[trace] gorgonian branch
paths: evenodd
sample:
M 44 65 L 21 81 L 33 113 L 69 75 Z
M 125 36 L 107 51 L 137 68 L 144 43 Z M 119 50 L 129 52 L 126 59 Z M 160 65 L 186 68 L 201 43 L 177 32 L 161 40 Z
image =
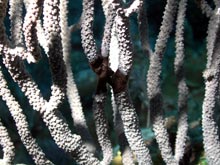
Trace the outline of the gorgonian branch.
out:
M 203 14 L 206 14 L 207 17 L 210 18 L 213 12 L 213 10 L 209 4 L 208 4 L 206 0 L 197 0 L 201 8 Z
M 184 153 L 186 142 L 188 126 L 187 115 L 187 108 L 188 88 L 185 81 L 183 65 L 184 59 L 184 22 L 186 10 L 187 0 L 180 0 L 178 8 L 176 30 L 175 36 L 176 48 L 176 55 L 174 63 L 176 78 L 177 76 L 178 86 L 178 108 L 179 112 L 178 125 L 176 138 L 175 147 L 175 154 L 174 156 L 178 163 L 182 158 L 184 154 Z
M 12 164 L 15 156 L 15 147 L 10 136 L 9 136 L 8 132 L 6 128 L 3 124 L 0 118 L 0 145 L 2 146 L 3 150 L 3 158 L 4 164 Z
M 139 163 L 140 164 L 144 164 L 148 165 L 152 164 L 152 161 L 150 156 L 149 151 L 146 146 L 142 137 L 141 132 L 139 127 L 139 123 L 137 115 L 134 108 L 129 99 L 128 92 L 126 91 L 122 91 L 124 92 L 116 93 L 114 95 L 116 104 L 118 108 L 121 118 L 123 122 L 123 125 L 126 137 L 128 141 L 129 145 L 136 156 Z
M 83 11 L 82 16 L 81 33 L 82 45 L 85 53 L 90 63 L 94 62 L 98 57 L 98 54 L 96 45 L 93 33 L 93 29 L 94 13 L 94 0 L 83 0 Z
M 133 154 L 130 148 L 124 131 L 123 124 L 118 108 L 115 102 L 115 98 L 113 93 L 113 89 L 111 87 L 111 94 L 112 92 L 111 99 L 112 107 L 113 111 L 114 121 L 113 120 L 114 124 L 115 131 L 117 135 L 121 153 L 122 157 L 122 160 L 123 164 L 132 165 L 134 164 L 134 159 Z M 107 46 L 109 46 L 109 66 L 114 72 L 118 69 L 119 61 L 119 56 L 120 52 L 118 38 L 116 28 L 116 21 L 117 17 L 114 17 L 114 22 L 111 28 L 110 40 L 108 44 L 104 44 Z
M 20 44 L 23 44 L 23 40 L 22 27 L 22 12 L 23 10 L 22 5 L 22 0 L 9 0 L 9 7 L 10 5 L 9 11 L 9 15 L 11 26 L 10 33 L 11 31 L 11 37 L 10 37 L 12 44 L 16 46 Z
M 217 34 L 217 32 L 218 24 L 216 23 L 218 20 L 219 19 L 217 13 L 216 15 L 218 8 L 215 8 L 215 10 L 213 10 L 212 14 L 209 20 L 207 32 L 208 36 L 207 34 L 207 62 L 206 67 L 209 68 L 211 67 L 211 65 L 213 58 L 213 53 L 215 45 Z
M 60 35 L 61 31 L 60 24 L 60 17 L 59 19 L 60 14 L 60 10 L 58 1 L 53 1 L 53 2 L 45 0 L 44 2 L 43 11 L 44 16 L 43 21 L 44 19 L 43 25 L 44 27 L 45 37 L 48 42 L 48 52 L 46 52 L 48 55 L 52 77 L 53 84 L 51 88 L 52 92 L 51 93 L 50 101 L 59 105 L 60 103 L 64 98 L 66 91 L 66 85 L 67 81 L 66 77 L 67 77 L 66 73 L 66 69 L 63 57 L 63 51 L 61 40 L 62 40 Z
M 162 115 L 162 96 L 160 82 L 161 78 L 162 64 L 161 64 L 163 56 L 164 55 L 167 41 L 173 26 L 174 17 L 176 14 L 177 2 L 174 0 L 167 0 L 167 3 L 165 7 L 162 24 L 160 28 L 160 30 L 156 43 L 154 52 L 150 58 L 150 64 L 147 76 L 147 92 L 150 103 L 150 107 L 149 107 L 152 115 L 153 123 L 153 128 L 157 142 L 161 151 L 161 154 L 164 161 L 168 164 L 177 164 L 177 163 L 172 153 L 172 149 L 169 143 L 169 136 L 167 131 L 165 127 L 165 122 Z
M 129 146 L 127 139 L 125 135 L 123 124 L 123 122 L 120 115 L 119 110 L 116 104 L 115 99 L 112 88 L 111 90 L 111 100 L 113 112 L 114 119 L 114 125 L 115 131 L 118 137 L 118 141 L 120 148 L 122 159 L 122 163 L 128 165 L 134 165 L 134 157 L 133 152 L 132 152 L 130 147 Z
M 3 1 L 0 1 L 0 12 L 1 10 L 0 15 L 0 45 L 1 43 L 0 48 L 0 52 L 2 53 L 5 43 L 8 42 L 8 41 L 5 30 L 4 21 L 5 15 L 6 17 L 7 3 L 9 1 L 5 0 L 1 0 Z
M 148 150 L 143 140 L 139 126 L 137 115 L 133 106 L 129 99 L 127 88 L 127 84 L 132 64 L 132 60 L 133 50 L 132 44 L 129 31 L 129 24 L 128 19 L 125 14 L 125 12 L 122 8 L 118 8 L 117 12 L 116 27 L 117 38 L 119 47 L 119 64 L 118 69 L 113 76 L 113 88 L 115 101 L 120 115 L 122 120 L 125 133 L 127 139 L 132 151 L 133 151 L 137 158 L 140 164 L 152 164 L 151 158 Z
M 118 39 L 119 47 L 119 63 L 118 70 L 125 75 L 128 75 L 130 72 L 132 65 L 132 64 L 133 46 L 132 46 L 129 29 L 129 21 L 125 14 L 125 11 L 121 8 L 120 7 L 117 11 L 116 26 L 116 30 Z
M 70 42 L 71 32 L 68 25 L 68 19 L 67 21 L 68 16 L 67 3 L 65 0 L 61 0 L 60 3 L 60 19 L 61 37 L 62 49 L 64 61 L 66 65 L 67 77 L 67 88 L 66 92 L 68 100 L 70 104 L 71 111 L 72 117 L 74 121 L 74 125 L 77 131 L 85 142 L 86 145 L 88 142 L 88 149 L 94 152 L 93 144 L 93 140 L 89 132 L 85 117 L 83 111 L 80 98 L 76 84 L 73 76 L 71 64 L 70 55 L 71 51 L 71 47 Z
M 143 0 L 134 0 L 130 5 L 128 8 L 124 9 L 125 10 L 125 14 L 128 18 L 132 13 L 137 13 L 140 9 L 140 8 L 143 4 Z
M 215 6 L 217 7 L 218 6 L 219 8 L 220 4 L 220 1 L 218 0 L 214 0 Z
M 111 41 L 111 39 L 112 35 L 111 37 L 114 21 L 115 23 L 115 18 L 116 14 L 111 5 L 109 5 L 108 11 L 108 15 L 106 15 L 106 19 L 105 23 L 103 36 L 102 40 L 101 51 L 101 55 L 104 57 L 109 57 L 110 47 Z
M 41 52 L 38 41 L 37 34 L 37 28 L 36 30 L 37 21 L 39 18 L 41 8 L 42 4 L 42 0 L 34 0 L 33 1 L 32 0 L 28 6 L 27 11 L 27 12 L 25 16 L 23 27 L 23 31 L 24 35 L 25 43 L 28 52 L 33 55 L 34 62 L 39 60 L 41 56 Z
M 108 123 L 105 117 L 104 112 L 104 107 L 106 99 L 106 93 L 101 93 L 95 95 L 93 103 L 93 112 L 96 128 L 96 132 L 98 139 L 98 141 L 101 147 L 103 154 L 103 159 L 101 162 L 101 164 L 105 165 L 106 164 L 110 164 L 113 157 L 113 152 L 111 142 L 109 136 L 108 127 Z
M 206 69 L 203 75 L 203 76 L 205 80 L 205 95 L 202 108 L 203 108 L 202 115 L 202 120 L 203 136 L 204 140 L 203 140 L 205 152 L 207 159 L 210 164 L 219 164 L 220 162 L 220 143 L 218 133 L 218 127 L 214 119 L 214 113 L 216 102 L 216 100 L 217 94 L 219 90 L 220 68 L 220 61 L 219 57 L 220 47 L 220 15 L 216 13 L 216 18 L 214 23 L 216 27 L 216 36 L 213 40 L 214 43 L 209 65 L 207 65 Z

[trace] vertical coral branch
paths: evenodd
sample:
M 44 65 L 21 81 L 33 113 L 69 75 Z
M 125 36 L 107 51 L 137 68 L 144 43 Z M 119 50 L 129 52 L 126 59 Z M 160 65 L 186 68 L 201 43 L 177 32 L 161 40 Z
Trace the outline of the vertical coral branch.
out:
M 64 62 L 62 48 L 60 32 L 61 33 L 59 14 L 60 16 L 59 2 L 56 0 L 55 1 L 45 0 L 44 3 L 43 9 L 43 13 L 44 17 L 43 18 L 44 22 L 43 23 L 45 35 L 45 37 L 48 43 L 48 52 L 46 52 L 48 55 L 52 77 L 53 84 L 51 88 L 52 91 L 51 94 L 50 100 L 51 104 L 55 104 L 59 105 L 62 101 L 64 98 L 66 91 L 66 85 L 67 81 L 66 77 L 67 77 L 65 64 Z
M 122 157 L 122 163 L 128 165 L 133 165 L 134 163 L 134 157 L 132 152 L 130 148 L 124 131 L 123 124 L 118 108 L 116 104 L 115 99 L 113 92 L 113 90 L 111 87 L 111 94 L 112 92 L 111 99 L 112 106 L 113 112 L 114 120 L 113 120 L 115 131 L 117 135 L 121 153 Z M 114 22 L 111 28 L 111 31 L 109 44 L 104 44 L 107 46 L 109 46 L 109 66 L 114 72 L 118 69 L 119 61 L 119 54 L 120 50 L 119 47 L 118 38 L 116 30 L 116 21 L 117 17 L 115 17 L 116 14 L 114 9 L 111 13 L 114 12 L 114 17 L 112 18 Z M 110 17 L 106 15 L 108 14 L 104 14 L 107 16 L 105 17 Z M 105 41 L 106 40 L 102 41 L 105 42 Z
M 123 9 L 119 8 L 117 12 L 116 24 L 117 38 L 118 36 L 119 50 L 120 50 L 119 55 L 119 64 L 118 68 L 120 72 L 126 76 L 130 73 L 131 68 L 132 64 L 132 59 L 133 49 L 129 33 L 129 28 L 128 30 L 129 23 L 127 17 L 126 17 L 124 12 Z
M 113 107 L 114 125 L 115 131 L 118 137 L 118 142 L 119 144 L 122 157 L 122 163 L 128 165 L 134 165 L 134 154 L 132 152 L 130 147 L 129 146 L 127 139 L 125 135 L 123 124 L 118 108 L 116 104 L 114 95 L 112 90 L 111 89 L 112 95 L 111 94 L 112 109 Z
M 128 141 L 129 145 L 136 156 L 139 163 L 140 164 L 144 164 L 149 165 L 147 164 L 152 164 L 151 158 L 148 150 L 143 140 L 139 126 L 139 123 L 137 115 L 134 108 L 128 99 L 128 95 L 127 91 L 123 92 L 122 92 L 114 94 L 115 96 L 116 105 L 118 106 L 119 112 L 121 116 L 123 123 L 125 134 Z
M 147 148 L 144 143 L 141 133 L 136 113 L 134 108 L 129 100 L 127 92 L 127 84 L 132 64 L 132 58 L 133 50 L 132 43 L 130 38 L 129 29 L 129 23 L 128 16 L 133 12 L 137 10 L 140 6 L 140 1 L 134 1 L 131 6 L 132 7 L 125 10 L 121 7 L 120 3 L 116 0 L 112 2 L 112 8 L 117 14 L 115 19 L 116 23 L 116 34 L 118 43 L 119 53 L 119 62 L 118 68 L 116 72 L 112 71 L 109 67 L 109 62 L 105 55 L 102 55 L 106 58 L 98 57 L 96 48 L 97 49 L 95 44 L 92 30 L 93 16 L 93 4 L 91 5 L 92 2 L 89 3 L 85 0 L 83 8 L 84 8 L 84 22 L 82 22 L 82 29 L 81 34 L 82 38 L 82 42 L 85 54 L 86 54 L 92 68 L 102 82 L 98 82 L 101 87 L 98 93 L 106 91 L 106 83 L 108 83 L 112 86 L 114 93 L 115 101 L 122 119 L 126 137 L 130 146 L 132 150 L 136 155 L 140 164 L 151 164 L 152 162 Z M 105 14 L 108 13 L 108 9 L 104 8 Z M 104 44 L 105 48 L 109 45 Z
M 172 28 L 175 14 L 176 14 L 177 2 L 174 0 L 167 0 L 167 2 L 164 13 L 163 18 L 162 24 L 160 28 L 160 30 L 156 43 L 154 52 L 150 58 L 150 64 L 147 77 L 147 92 L 150 103 L 150 107 L 149 107 L 152 115 L 153 123 L 153 128 L 157 142 L 161 151 L 161 155 L 162 155 L 164 161 L 168 164 L 177 164 L 177 163 L 172 153 L 172 149 L 169 143 L 169 136 L 167 131 L 165 127 L 165 122 L 162 115 L 162 97 L 160 84 L 162 64 L 161 64 L 164 52 L 165 52 L 166 44 Z
M 216 22 L 218 21 L 218 15 L 217 17 L 216 13 L 218 9 L 216 7 L 214 11 L 213 9 L 212 15 L 210 17 L 208 25 L 207 36 L 207 62 L 206 67 L 209 68 L 211 67 L 211 64 L 213 59 L 212 55 L 213 57 L 214 46 L 215 48 L 215 43 L 217 35 L 216 36 L 218 25 Z
M 204 15 L 205 13 L 207 17 L 211 17 L 211 16 L 213 12 L 213 10 L 207 2 L 206 0 L 199 0 L 199 3 L 201 7 L 201 9 Z
M 22 10 L 23 12 L 22 4 L 22 0 L 10 0 L 9 3 L 10 6 L 9 11 L 11 27 L 10 32 L 11 30 L 11 38 L 10 36 L 13 45 L 17 45 L 16 46 L 23 43 L 22 25 Z
M 7 42 L 7 38 L 5 30 L 4 21 L 4 19 L 6 15 L 7 3 L 9 1 L 5 0 L 1 0 L 3 1 L 0 1 L 0 12 L 1 10 L 0 15 L 0 45 L 1 43 L 0 48 L 0 52 L 2 53 L 4 46 L 3 44 L 6 42 Z
M 96 127 L 96 132 L 98 137 L 98 141 L 101 147 L 103 154 L 103 159 L 100 164 L 110 164 L 112 157 L 112 148 L 108 133 L 108 125 L 104 115 L 104 111 L 105 97 L 107 90 L 107 81 L 108 77 L 106 76 L 110 73 L 110 69 L 108 67 L 108 63 L 109 45 L 110 37 L 111 31 L 111 27 L 113 23 L 114 16 L 113 11 L 109 8 L 103 11 L 110 13 L 107 19 L 110 22 L 106 22 L 105 27 L 105 31 L 106 33 L 103 37 L 102 50 L 101 50 L 103 54 L 99 55 L 97 49 L 93 33 L 94 10 L 94 1 L 83 0 L 83 4 L 82 25 L 81 33 L 82 43 L 83 48 L 88 60 L 91 67 L 98 77 L 98 82 L 96 92 L 93 103 L 93 110 Z
M 4 165 L 12 164 L 15 156 L 15 148 L 13 143 L 10 137 L 6 128 L 1 121 L 1 118 L 0 121 L 0 144 L 3 148 L 3 159 Z
M 127 88 L 128 76 L 129 76 L 132 64 L 132 53 L 133 55 L 132 48 L 133 50 L 129 32 L 129 24 L 128 19 L 125 15 L 125 11 L 122 8 L 118 8 L 117 12 L 116 27 L 117 34 L 119 46 L 119 64 L 118 69 L 115 74 L 113 78 L 113 88 L 115 100 L 117 106 L 122 120 L 125 133 L 127 139 L 132 151 L 133 151 L 136 156 L 139 163 L 142 164 L 152 164 L 151 158 L 149 154 L 149 152 L 143 140 L 139 126 L 138 118 L 134 108 L 129 99 Z
M 216 97 L 219 90 L 220 66 L 219 51 L 220 53 L 220 15 L 216 13 L 216 22 L 213 22 L 216 27 L 215 34 L 216 38 L 215 36 L 212 40 L 208 40 L 207 46 L 210 42 L 214 43 L 213 46 L 213 50 L 211 56 L 211 57 L 207 58 L 210 60 L 208 65 L 203 75 L 203 76 L 205 80 L 205 95 L 202 108 L 203 108 L 202 115 L 203 140 L 205 152 L 205 154 L 209 163 L 214 165 L 215 164 L 219 164 L 220 162 L 220 144 L 217 125 L 214 119 L 214 113 L 216 102 Z M 211 29 L 209 29 L 208 32 L 211 32 Z
M 105 23 L 103 36 L 101 50 L 101 55 L 104 57 L 108 57 L 109 55 L 111 40 L 111 36 L 114 22 L 115 18 L 116 15 L 114 10 L 113 10 L 111 5 L 110 4 L 108 10 L 107 14 L 109 14 L 105 16 L 106 18 L 106 23 Z
M 93 105 L 93 113 L 96 127 L 96 131 L 98 138 L 98 140 L 103 152 L 103 159 L 101 162 L 101 164 L 105 165 L 106 164 L 110 164 L 113 156 L 113 152 L 111 142 L 108 133 L 108 123 L 105 117 L 104 112 L 104 107 L 106 99 L 106 93 L 95 94 Z
M 176 46 L 176 55 L 174 63 L 176 78 L 177 76 L 178 86 L 178 108 L 179 112 L 178 125 L 176 138 L 175 147 L 175 154 L 174 156 L 178 163 L 181 160 L 184 154 L 185 147 L 187 135 L 188 126 L 187 115 L 187 104 L 188 92 L 188 88 L 185 81 L 184 74 L 183 61 L 184 63 L 184 22 L 186 10 L 187 0 L 180 0 L 178 7 L 177 21 L 176 28 L 175 38 Z
M 96 44 L 94 39 L 93 32 L 93 28 L 92 30 L 93 25 L 94 7 L 94 0 L 83 0 L 83 5 L 82 22 L 83 22 L 81 26 L 81 31 L 82 45 L 85 53 L 90 63 L 94 62 L 98 57 Z
M 218 68 L 206 70 L 204 74 L 204 78 L 206 79 L 205 88 L 205 96 L 203 104 L 202 120 L 203 136 L 203 140 L 205 152 L 205 154 L 209 163 L 214 165 L 215 164 L 219 164 L 220 158 L 220 154 L 219 156 L 220 150 L 220 144 L 218 134 L 218 129 L 214 120 L 214 112 L 219 82 L 219 66 Z
M 41 55 L 41 49 L 40 51 L 37 35 L 37 31 L 36 26 L 38 18 L 39 20 L 40 11 L 42 4 L 42 0 L 34 0 L 29 3 L 25 17 L 23 28 L 25 43 L 28 52 L 33 55 L 33 57 L 34 61 L 38 61 L 40 59 Z
M 215 6 L 219 6 L 220 4 L 219 0 L 214 0 Z
M 68 2 L 64 0 L 60 0 L 60 20 L 61 36 L 61 40 L 63 51 L 63 55 L 64 61 L 66 65 L 67 79 L 67 88 L 66 92 L 68 100 L 70 104 L 72 117 L 74 121 L 74 125 L 77 131 L 85 142 L 86 145 L 88 142 L 88 149 L 94 152 L 93 141 L 93 140 L 89 132 L 88 128 L 81 103 L 80 98 L 77 87 L 75 83 L 74 78 L 72 71 L 70 57 L 71 50 L 70 39 L 71 36 L 70 31 L 68 25 L 68 19 L 67 21 L 68 15 L 68 7 L 67 9 Z

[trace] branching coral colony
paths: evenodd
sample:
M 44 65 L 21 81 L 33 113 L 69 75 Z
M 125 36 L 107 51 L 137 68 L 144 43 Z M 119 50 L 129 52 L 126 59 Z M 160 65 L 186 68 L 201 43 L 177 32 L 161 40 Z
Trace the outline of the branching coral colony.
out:
M 149 150 L 142 136 L 136 111 L 129 97 L 128 86 L 129 75 L 132 68 L 133 49 L 129 26 L 129 19 L 132 13 L 137 13 L 141 45 L 150 61 L 150 65 L 147 75 L 147 92 L 153 128 L 161 155 L 166 164 L 179 164 L 184 154 L 188 128 L 187 119 L 187 107 L 188 89 L 184 75 L 184 22 L 187 0 L 167 0 L 161 25 L 154 51 L 150 47 L 147 36 L 148 30 L 146 10 L 143 0 L 133 0 L 128 3 L 118 0 L 102 0 L 103 11 L 106 18 L 102 43 L 99 49 L 96 44 L 93 31 L 94 11 L 94 0 L 83 0 L 83 10 L 79 23 L 69 26 L 67 22 L 67 8 L 68 2 L 64 0 L 34 0 L 30 1 L 24 0 L 0 0 L 0 51 L 2 62 L 0 69 L 0 92 L 1 98 L 6 104 L 15 122 L 21 140 L 35 163 L 40 165 L 53 164 L 47 157 L 32 135 L 26 118 L 21 107 L 9 88 L 1 68 L 6 68 L 12 78 L 27 98 L 32 108 L 40 114 L 57 146 L 78 163 L 90 165 L 101 164 L 106 165 L 111 163 L 113 156 L 111 141 L 108 131 L 108 124 L 104 112 L 104 108 L 108 89 L 112 92 L 112 104 L 115 130 L 118 138 L 123 164 L 135 164 L 135 160 L 142 165 L 153 164 Z M 202 10 L 210 20 L 208 25 L 207 46 L 207 65 L 204 73 L 205 85 L 205 95 L 203 105 L 202 123 L 205 154 L 209 163 L 213 165 L 220 164 L 220 143 L 217 131 L 217 127 L 213 117 L 217 95 L 219 90 L 220 60 L 219 56 L 220 48 L 220 4 L 219 0 L 214 0 L 215 9 L 211 8 L 205 0 L 197 0 Z M 80 99 L 71 68 L 70 57 L 70 34 L 77 29 L 81 29 L 81 43 L 91 68 L 97 76 L 98 81 L 93 104 L 93 110 L 97 136 L 103 155 L 100 161 L 96 156 L 92 145 L 93 139 L 87 126 Z M 178 110 L 179 108 L 176 142 L 173 150 L 169 141 L 169 136 L 165 125 L 165 120 L 162 114 L 163 104 L 160 84 L 161 80 L 162 59 L 166 48 L 167 42 L 174 25 L 176 26 L 175 40 L 176 48 L 176 57 L 174 63 L 174 69 L 178 84 Z M 49 61 L 52 78 L 51 95 L 48 101 L 43 97 L 39 88 L 26 68 L 24 61 L 35 63 L 41 59 L 41 53 L 45 53 Z M 12 164 L 15 157 L 15 147 L 4 125 L 0 119 L 0 144 L 4 150 L 3 161 L 6 164 Z M 72 116 L 77 134 L 73 134 L 58 107 L 67 98 L 72 112 Z M 11 27 L 9 37 L 6 33 L 4 22 L 8 10 Z

